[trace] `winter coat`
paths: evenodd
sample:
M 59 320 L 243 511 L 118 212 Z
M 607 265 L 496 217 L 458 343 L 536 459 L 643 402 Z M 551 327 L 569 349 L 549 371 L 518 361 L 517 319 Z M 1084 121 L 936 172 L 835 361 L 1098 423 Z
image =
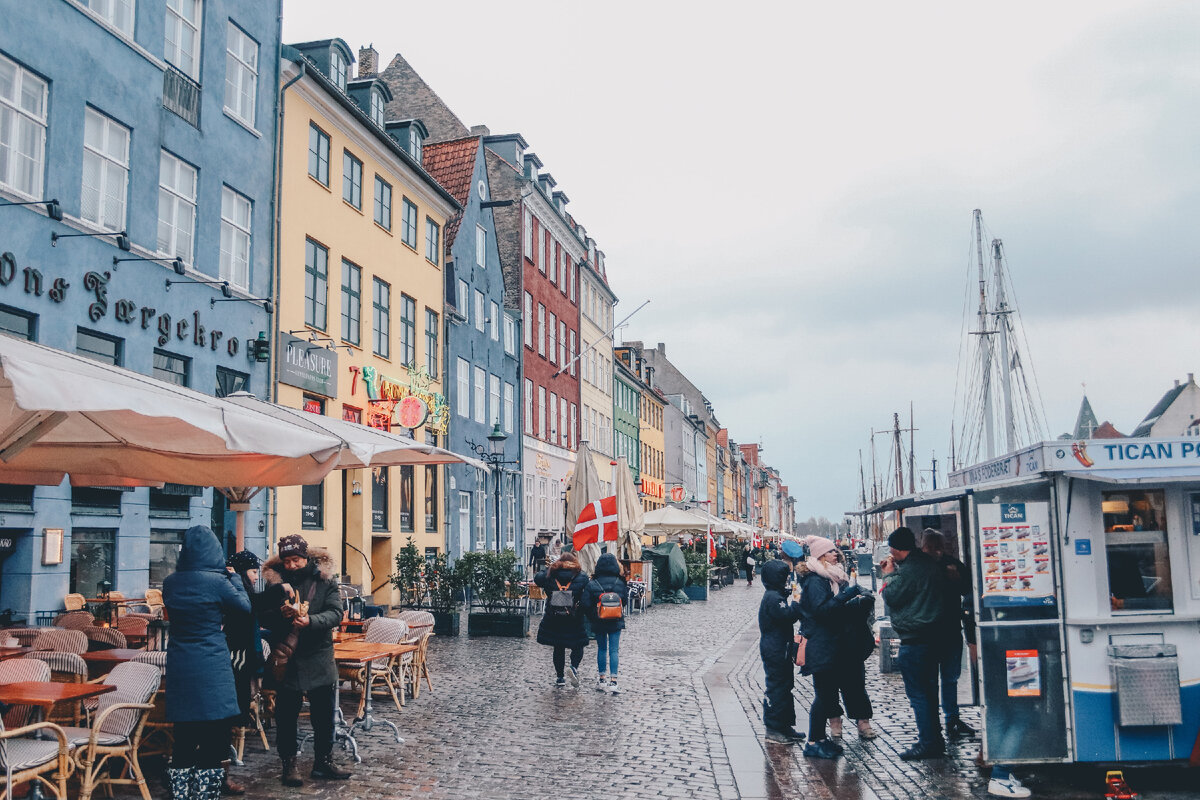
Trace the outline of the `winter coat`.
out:
M 866 618 L 873 604 L 857 585 L 847 584 L 835 593 L 828 578 L 809 571 L 801 580 L 801 630 L 807 640 L 803 674 L 812 674 L 862 663 L 874 648 L 874 638 Z
M 583 593 L 589 581 L 576 562 L 559 559 L 535 576 L 534 581 L 546 594 L 548 599 L 560 584 L 568 588 L 574 596 L 576 604 L 575 613 L 569 616 L 552 615 L 547 608 L 537 632 L 537 640 L 540 644 L 573 648 L 585 647 L 589 641 L 584 626 L 585 614 L 581 606 Z
M 589 619 L 593 631 L 597 633 L 609 633 L 622 630 L 626 627 L 624 616 L 614 619 L 599 619 L 598 614 L 598 604 L 600 595 L 607 592 L 614 592 L 620 596 L 623 606 L 628 600 L 629 589 L 627 584 L 620 574 L 620 566 L 614 554 L 604 553 L 598 560 L 593 578 L 586 586 L 582 598 L 582 605 Z
M 232 619 L 249 616 L 251 608 L 240 577 L 227 572 L 221 543 L 208 527 L 196 526 L 186 530 L 175 573 L 167 576 L 163 583 L 163 599 L 171 624 L 167 650 L 167 670 L 171 678 L 166 685 L 166 711 L 168 720 L 175 722 L 215 721 L 234 717 L 240 714 L 229 650 L 222 629 L 222 618 Z
M 794 624 L 800 618 L 801 608 L 799 604 L 791 603 L 786 584 L 790 571 L 788 565 L 778 560 L 772 560 L 763 566 L 761 577 L 764 593 L 758 613 L 758 622 L 760 634 L 760 653 L 764 661 L 786 658 L 787 647 L 795 638 Z
M 269 631 L 269 641 L 272 647 L 286 639 L 292 628 L 292 622 L 284 617 L 280 610 L 287 598 L 282 583 L 290 584 L 300 600 L 308 599 L 312 590 L 309 608 L 309 626 L 300 630 L 296 646 L 280 685 L 284 688 L 299 691 L 332 686 L 337 680 L 338 675 L 333 653 L 332 631 L 341 622 L 343 610 L 336 580 L 330 571 L 332 560 L 323 548 L 309 547 L 308 565 L 294 572 L 287 571 L 277 556 L 262 566 L 263 576 L 268 585 L 262 594 L 261 624 Z M 268 683 L 275 684 L 274 679 L 268 674 Z
M 903 643 L 932 643 L 944 635 L 946 607 L 945 602 L 945 581 L 942 569 L 933 557 L 919 550 L 914 550 L 902 561 L 897 563 L 896 571 L 885 577 L 882 592 L 888 607 L 892 627 Z
M 257 616 L 262 609 L 262 594 L 255 591 L 253 585 L 239 573 L 233 574 L 241 583 L 251 604 L 251 613 L 247 615 L 230 615 L 226 617 L 224 625 L 225 638 L 232 657 L 235 671 L 239 677 L 243 675 L 253 676 L 259 672 L 263 664 L 261 633 Z

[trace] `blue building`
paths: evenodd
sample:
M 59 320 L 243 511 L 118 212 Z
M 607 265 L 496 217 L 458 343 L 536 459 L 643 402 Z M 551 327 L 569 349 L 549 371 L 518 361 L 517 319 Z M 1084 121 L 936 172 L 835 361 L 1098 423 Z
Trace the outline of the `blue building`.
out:
M 0 331 L 216 395 L 244 389 L 263 396 L 269 388 L 269 363 L 255 360 L 247 343 L 271 327 L 265 301 L 272 293 L 274 168 L 281 0 L 250 3 L 231 0 L 44 0 L 6 4 L 0 31 Z M 173 570 L 183 529 L 202 522 L 231 535 L 232 515 L 210 489 L 172 485 L 157 489 L 73 488 L 65 482 L 59 487 L 0 486 L 0 542 L 12 542 L 0 578 L 0 608 L 13 608 L 20 617 L 60 608 L 69 591 L 92 597 L 103 579 L 128 596 L 138 596 Z M 261 499 L 247 514 L 247 546 L 264 554 L 266 522 Z M 42 544 L 62 539 L 61 555 Z
M 498 424 L 504 435 L 502 471 L 490 474 L 464 463 L 447 467 L 447 552 L 454 556 L 470 550 L 509 548 L 522 552 L 516 541 L 522 518 L 521 501 L 520 371 L 518 319 L 504 307 L 504 283 L 491 208 L 486 205 L 491 198 L 481 135 L 424 145 L 423 159 L 425 168 L 464 208 L 446 227 L 446 374 L 444 385 L 452 415 L 447 447 L 454 452 L 470 453 L 474 444 L 486 447 Z M 496 507 L 496 479 L 499 483 L 499 514 Z

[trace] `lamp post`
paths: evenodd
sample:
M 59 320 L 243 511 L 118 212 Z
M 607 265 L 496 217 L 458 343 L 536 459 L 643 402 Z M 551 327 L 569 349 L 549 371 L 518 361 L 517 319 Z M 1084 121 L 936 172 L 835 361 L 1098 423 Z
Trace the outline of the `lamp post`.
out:
M 494 470 L 496 529 L 496 553 L 501 551 L 501 479 L 503 472 L 503 465 L 519 463 L 516 460 L 504 460 L 504 449 L 507 436 L 503 431 L 498 420 L 491 433 L 487 436 L 488 442 L 486 447 L 472 442 L 468 443 L 480 458 L 488 463 Z

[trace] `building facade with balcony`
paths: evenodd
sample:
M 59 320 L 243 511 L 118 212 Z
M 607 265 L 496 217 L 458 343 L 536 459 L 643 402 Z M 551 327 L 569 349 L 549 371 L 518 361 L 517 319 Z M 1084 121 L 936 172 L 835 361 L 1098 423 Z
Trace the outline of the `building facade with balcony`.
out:
M 446 376 L 443 345 L 445 229 L 461 205 L 423 169 L 420 152 L 425 132 L 420 120 L 389 120 L 385 110 L 392 97 L 387 84 L 370 74 L 352 75 L 353 55 L 344 40 L 331 39 L 284 47 L 282 60 L 280 266 L 277 348 L 288 356 L 278 374 L 277 399 L 281 404 L 399 433 L 429 443 L 445 446 L 452 413 L 443 389 Z M 418 465 L 332 473 L 319 485 L 278 490 L 276 503 L 279 533 L 298 532 L 333 555 L 337 568 L 381 603 L 394 602 L 388 577 L 394 570 L 394 558 L 410 536 L 427 558 L 445 549 L 444 467 Z
M 263 301 L 272 291 L 273 170 L 280 2 L 248 4 L 219 0 L 98 4 L 72 0 L 47 0 L 8 6 L 0 30 L 0 331 L 211 394 L 247 391 L 266 396 L 270 364 L 256 361 L 248 344 L 273 326 Z M 102 580 L 128 596 L 139 596 L 174 570 L 184 530 L 194 524 L 210 525 L 224 538 L 233 534 L 233 518 L 222 497 L 208 488 L 168 485 L 160 489 L 73 488 L 66 483 L 57 487 L 0 486 L 0 606 L 25 616 L 61 608 L 67 592 L 94 597 Z M 247 545 L 261 554 L 268 545 L 263 497 L 247 511 Z

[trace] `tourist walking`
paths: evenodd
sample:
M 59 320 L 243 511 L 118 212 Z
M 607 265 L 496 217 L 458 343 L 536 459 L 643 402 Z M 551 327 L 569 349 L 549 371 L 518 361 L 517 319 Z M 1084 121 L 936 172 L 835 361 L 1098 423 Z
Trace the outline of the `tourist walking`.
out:
M 743 551 L 743 561 L 742 568 L 744 571 L 748 587 L 753 585 L 756 566 L 763 561 L 763 554 L 761 548 L 750 546 Z
M 884 580 L 882 593 L 890 612 L 891 625 L 900 640 L 898 664 L 918 729 L 918 742 L 899 755 L 904 761 L 938 757 L 945 753 L 945 745 L 938 717 L 938 653 L 944 638 L 945 603 L 942 570 L 933 558 L 917 548 L 914 533 L 906 527 L 898 527 L 887 539 L 892 554 L 880 565 Z
M 301 536 L 294 534 L 279 539 L 278 555 L 263 566 L 263 576 L 269 586 L 263 593 L 260 621 L 270 632 L 271 651 L 265 682 L 276 691 L 275 719 L 277 731 L 277 746 L 282 762 L 281 782 L 286 786 L 299 788 L 303 783 L 296 763 L 298 718 L 304 698 L 308 699 L 314 738 L 314 763 L 310 774 L 313 779 L 340 780 L 349 778 L 350 774 L 332 762 L 335 690 L 338 675 L 333 652 L 332 631 L 340 623 L 343 613 L 337 582 L 331 573 L 332 559 L 324 548 L 310 547 Z
M 584 626 L 584 614 L 581 609 L 583 591 L 588 583 L 588 578 L 582 571 L 574 551 L 563 551 L 560 557 L 547 568 L 536 575 L 534 581 L 547 595 L 546 608 L 537 633 L 538 643 L 552 647 L 557 687 L 566 685 L 566 651 L 570 649 L 570 663 L 569 674 L 572 685 L 578 688 L 580 681 L 579 668 L 588 639 Z
M 530 575 L 535 575 L 546 567 L 547 549 L 544 539 L 539 538 L 532 547 L 529 559 Z
M 625 628 L 624 610 L 629 594 L 628 585 L 622 576 L 619 562 L 614 554 L 604 553 L 599 558 L 591 581 L 587 583 L 583 594 L 582 605 L 588 617 L 596 640 L 598 675 L 596 689 L 616 694 L 620 691 L 618 683 L 619 649 L 621 633 Z
M 845 705 L 845 713 L 857 721 L 860 738 L 870 739 L 876 736 L 870 725 L 872 710 L 865 686 L 865 661 L 875 645 L 868 618 L 875 599 L 851 582 L 839 558 L 839 549 L 830 539 L 814 536 L 808 539 L 809 556 L 805 563 L 808 572 L 801 578 L 801 628 L 807 641 L 803 674 L 813 676 L 814 698 L 810 711 L 808 741 L 803 754 L 810 757 L 833 758 L 842 753 L 842 746 L 826 735 L 826 720 L 831 720 L 833 736 L 840 736 L 842 708 L 839 702 L 839 693 Z
M 231 658 L 222 629 L 222 620 L 240 622 L 250 615 L 250 603 L 239 577 L 226 571 L 223 550 L 215 533 L 206 526 L 194 526 L 185 532 L 175 571 L 163 581 L 163 600 L 172 626 L 167 649 L 166 716 L 173 725 L 174 749 L 167 773 L 172 800 L 217 800 L 225 774 L 222 763 L 229 755 L 232 725 L 239 713 Z
M 760 634 L 760 654 L 765 674 L 765 697 L 763 701 L 763 719 L 769 735 L 785 741 L 795 742 L 804 741 L 805 735 L 794 729 L 796 718 L 793 691 L 795 666 L 789 654 L 795 635 L 794 624 L 800 617 L 800 605 L 792 602 L 787 586 L 789 566 L 781 560 L 771 560 L 764 565 L 761 574 L 764 593 L 758 613 L 758 623 Z
M 938 655 L 942 708 L 945 719 L 945 729 L 948 736 L 971 736 L 976 730 L 961 720 L 958 703 L 958 682 L 962 667 L 963 637 L 965 623 L 964 614 L 964 603 L 971 600 L 971 580 L 966 566 L 958 559 L 946 552 L 945 538 L 941 532 L 926 528 L 922 535 L 921 549 L 936 560 L 945 581 L 944 602 L 944 632 Z

